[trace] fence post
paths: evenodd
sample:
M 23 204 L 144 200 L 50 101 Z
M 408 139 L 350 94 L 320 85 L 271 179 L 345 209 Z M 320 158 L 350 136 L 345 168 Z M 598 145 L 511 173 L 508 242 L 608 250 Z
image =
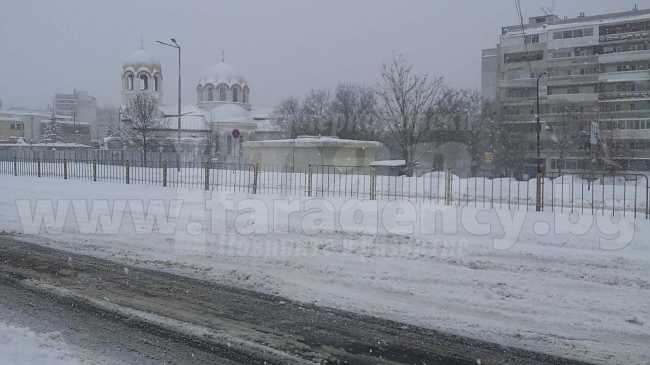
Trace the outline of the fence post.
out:
M 311 197 L 312 195 L 312 166 L 310 163 L 308 166 L 308 182 L 307 191 L 307 195 Z
M 95 160 L 93 160 L 93 181 L 97 182 L 97 161 Z
M 126 168 L 125 172 L 126 184 L 130 184 L 130 161 L 128 160 L 126 160 L 125 167 Z
M 166 187 L 167 185 L 167 161 L 163 161 L 163 187 Z
M 37 158 L 37 177 L 41 177 L 41 159 L 39 158 Z
M 68 178 L 67 169 L 67 159 L 63 159 L 63 165 L 64 175 L 64 179 L 67 179 Z
M 451 189 L 452 179 L 451 168 L 446 169 L 445 184 L 445 205 L 451 205 Z
M 536 179 L 536 211 L 542 211 L 542 173 L 538 171 Z M 553 188 L 553 184 L 551 187 Z M 552 205 L 551 208 L 553 207 Z
M 258 189 L 258 185 L 259 179 L 258 181 L 259 169 L 259 165 L 257 162 L 256 165 L 254 167 L 254 171 L 253 190 L 253 194 L 257 194 Z
M 13 164 L 14 176 L 18 176 L 17 169 L 17 159 L 15 155 L 13 159 Z
M 376 198 L 376 167 L 372 165 L 371 170 L 370 190 L 370 200 L 375 200 Z
M 209 185 L 209 178 L 210 168 L 210 164 L 211 163 L 207 162 L 205 164 L 205 190 L 210 190 Z

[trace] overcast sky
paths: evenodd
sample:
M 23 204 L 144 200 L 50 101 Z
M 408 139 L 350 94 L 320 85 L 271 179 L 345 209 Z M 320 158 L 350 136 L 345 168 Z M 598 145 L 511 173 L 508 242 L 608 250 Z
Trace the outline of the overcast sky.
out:
M 3 0 L 0 12 L 0 97 L 6 110 L 10 105 L 45 109 L 57 92 L 66 93 L 75 89 L 87 91 L 97 98 L 98 105 L 119 105 L 121 101 L 121 69 L 124 59 L 140 46 L 142 37 L 144 49 L 160 59 L 163 68 L 164 104 L 176 104 L 178 67 L 176 50 L 156 43 L 174 37 L 182 47 L 183 105 L 197 102 L 195 89 L 203 70 L 221 61 L 221 53 L 224 49 L 226 62 L 238 68 L 246 77 L 251 89 L 250 101 L 256 107 L 272 107 L 290 95 L 301 97 L 312 88 L 332 88 L 341 81 L 374 86 L 379 77 L 381 62 L 390 59 L 392 52 L 399 54 L 419 73 L 445 77 L 447 85 L 480 89 L 481 49 L 495 47 L 502 26 L 518 24 L 515 0 L 455 0 L 401 1 L 373 0 L 308 1 L 290 0 L 260 1 L 175 0 L 171 1 L 105 0 L 59 0 L 55 1 Z M 582 11 L 590 15 L 631 10 L 636 2 L 640 8 L 650 8 L 649 0 L 555 0 L 555 14 L 574 17 Z M 540 6 L 553 6 L 553 0 L 521 0 L 524 18 L 541 14 Z

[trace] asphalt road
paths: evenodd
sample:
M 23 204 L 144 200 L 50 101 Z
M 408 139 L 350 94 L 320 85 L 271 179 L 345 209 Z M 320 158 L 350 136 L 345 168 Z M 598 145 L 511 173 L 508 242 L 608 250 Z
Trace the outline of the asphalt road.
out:
M 0 235 L 0 291 L 0 305 L 25 315 L 59 323 L 67 340 L 78 346 L 100 349 L 110 358 L 120 358 L 122 363 L 155 364 L 402 364 L 476 364 L 479 358 L 482 364 L 584 364 L 579 362 L 475 340 L 381 319 L 328 308 L 294 302 L 287 299 L 155 271 L 125 265 L 18 241 L 10 237 Z

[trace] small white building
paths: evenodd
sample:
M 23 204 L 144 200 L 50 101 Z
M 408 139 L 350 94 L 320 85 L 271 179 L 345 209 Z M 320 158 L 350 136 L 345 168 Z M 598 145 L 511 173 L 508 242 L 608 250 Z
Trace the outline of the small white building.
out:
M 295 139 L 291 139 L 256 141 L 243 142 L 244 154 L 247 158 L 248 163 L 270 166 L 277 166 L 281 170 L 290 171 L 294 169 L 303 168 L 309 165 L 316 166 L 326 165 L 331 166 L 367 166 L 374 160 L 378 150 L 382 147 L 381 143 L 374 141 L 345 140 L 334 137 L 306 136 L 300 136 Z

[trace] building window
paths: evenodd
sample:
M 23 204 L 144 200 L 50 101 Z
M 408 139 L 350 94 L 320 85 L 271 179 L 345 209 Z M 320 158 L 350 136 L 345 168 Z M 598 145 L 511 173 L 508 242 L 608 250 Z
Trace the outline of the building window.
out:
M 22 125 L 23 124 L 16 124 L 16 130 L 23 130 Z
M 134 85 L 133 84 L 133 76 L 131 75 L 130 74 L 127 78 L 127 89 L 129 90 L 133 90 Z
M 512 63 L 530 61 L 543 60 L 543 51 L 532 51 L 527 53 L 523 52 L 522 53 L 504 54 L 504 63 Z
M 156 76 L 154 78 L 154 90 L 157 91 L 159 90 L 159 78 L 160 77 Z
M 234 88 L 233 89 L 233 102 L 238 102 L 238 91 L 236 87 Z
M 214 97 L 213 93 L 213 89 L 211 88 L 209 88 L 208 93 L 208 101 L 210 101 L 210 102 L 214 100 L 213 97 Z
M 148 77 L 145 75 L 141 75 L 140 78 L 140 90 L 148 90 Z
M 15 130 L 16 128 L 16 124 L 11 124 L 10 127 L 11 130 Z
M 539 43 L 539 35 L 527 35 L 529 36 L 525 36 L 525 42 L 526 44 L 535 43 Z
M 224 87 L 220 87 L 219 91 L 220 97 L 220 101 L 226 101 L 226 88 Z

